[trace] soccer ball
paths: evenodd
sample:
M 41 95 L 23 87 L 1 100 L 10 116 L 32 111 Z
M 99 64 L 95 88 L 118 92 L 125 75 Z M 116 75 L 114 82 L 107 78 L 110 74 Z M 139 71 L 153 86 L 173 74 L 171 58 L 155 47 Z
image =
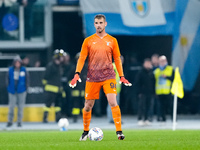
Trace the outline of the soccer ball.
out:
M 95 127 L 91 129 L 90 130 L 88 134 L 89 139 L 92 141 L 101 141 L 103 138 L 103 132 L 100 128 L 96 127 Z
M 61 131 L 66 131 L 68 126 L 69 126 L 69 122 L 67 118 L 62 118 L 58 121 L 58 125 Z

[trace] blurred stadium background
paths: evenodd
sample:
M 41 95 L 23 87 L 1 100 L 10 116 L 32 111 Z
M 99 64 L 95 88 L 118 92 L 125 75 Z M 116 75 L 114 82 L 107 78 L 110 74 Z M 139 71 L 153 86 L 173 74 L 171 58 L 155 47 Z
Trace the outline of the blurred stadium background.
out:
M 100 13 L 105 14 L 108 24 L 106 31 L 118 39 L 119 44 L 122 55 L 125 57 L 124 70 L 129 67 L 131 57 L 136 57 L 140 65 L 146 57 L 151 57 L 154 53 L 167 56 L 169 64 L 180 67 L 180 71 L 184 85 L 185 95 L 183 99 L 178 101 L 178 114 L 185 115 L 200 115 L 200 73 L 199 75 L 200 62 L 200 0 L 108 0 L 37 0 L 30 8 L 25 8 L 14 0 L 10 0 L 9 10 L 1 16 L 0 35 L 0 122 L 6 122 L 8 109 L 7 107 L 8 99 L 5 83 L 5 74 L 13 59 L 16 55 L 20 55 L 22 58 L 27 57 L 30 59 L 28 69 L 30 73 L 30 78 L 31 82 L 29 87 L 23 120 L 27 122 L 38 122 L 42 120 L 44 102 L 43 98 L 43 88 L 41 82 L 46 65 L 51 60 L 54 49 L 63 49 L 69 53 L 72 61 L 77 53 L 79 52 L 84 38 L 94 33 L 93 22 L 94 15 Z M 126 104 L 125 93 L 126 89 L 122 86 L 121 101 L 121 106 L 122 114 L 134 116 L 137 115 L 137 103 L 136 101 L 129 105 Z M 107 105 L 106 100 L 101 100 L 101 109 L 102 115 L 106 114 L 105 106 Z M 54 120 L 53 108 L 50 116 L 50 120 Z M 38 67 L 34 67 L 37 60 L 42 64 Z M 138 1 L 141 5 L 137 6 Z M 29 25 L 25 26 L 26 21 Z M 127 107 L 133 104 L 133 107 Z M 0 2 L 0 9 L 2 8 Z

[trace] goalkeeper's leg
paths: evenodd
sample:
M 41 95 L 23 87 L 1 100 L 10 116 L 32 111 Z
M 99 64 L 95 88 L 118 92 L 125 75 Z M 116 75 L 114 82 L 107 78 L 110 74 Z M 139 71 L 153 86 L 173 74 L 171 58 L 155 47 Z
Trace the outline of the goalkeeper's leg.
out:
M 121 112 L 116 100 L 116 94 L 110 93 L 111 94 L 107 94 L 107 96 L 108 102 L 111 107 L 112 114 L 116 129 L 116 133 L 119 140 L 123 140 L 125 137 L 122 132 L 121 121 Z
M 89 128 L 90 124 L 92 111 L 91 111 L 94 105 L 95 100 L 85 100 L 85 105 L 83 109 L 83 121 L 84 131 L 81 136 L 79 140 L 82 141 L 86 141 L 88 137 Z

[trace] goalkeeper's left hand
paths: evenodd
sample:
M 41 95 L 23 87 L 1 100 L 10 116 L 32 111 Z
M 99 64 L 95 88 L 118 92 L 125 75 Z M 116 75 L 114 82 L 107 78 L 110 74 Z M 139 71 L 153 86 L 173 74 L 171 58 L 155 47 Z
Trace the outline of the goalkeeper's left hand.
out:
M 80 76 L 79 78 L 79 74 L 77 73 L 75 73 L 74 77 L 69 85 L 69 86 L 73 88 L 76 87 L 77 83 L 77 81 L 82 82 Z
M 121 78 L 120 76 L 120 80 L 119 83 L 121 84 L 122 83 L 126 86 L 132 86 L 132 84 L 126 79 L 124 79 L 126 78 L 122 76 Z

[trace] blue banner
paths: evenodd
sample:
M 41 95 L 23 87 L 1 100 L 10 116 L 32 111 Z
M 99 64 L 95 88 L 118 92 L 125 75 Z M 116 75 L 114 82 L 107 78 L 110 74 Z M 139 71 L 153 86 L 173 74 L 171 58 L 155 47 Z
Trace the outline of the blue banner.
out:
M 163 0 L 106 0 L 81 0 L 80 3 L 81 9 L 83 13 L 83 20 L 86 36 L 89 36 L 95 33 L 94 22 L 94 16 L 97 14 L 105 14 L 108 25 L 105 31 L 112 35 L 168 35 L 172 35 L 174 26 L 174 17 L 175 13 L 174 11 L 175 3 L 172 2 L 172 0 L 168 0 L 167 2 Z
M 177 21 L 175 22 L 174 43 L 172 57 L 172 63 L 174 67 L 179 67 L 183 82 L 184 86 L 184 89 L 189 91 L 193 89 L 194 86 L 199 73 L 200 67 L 200 8 L 200 1 L 196 0 L 177 0 L 176 11 L 175 20 Z

